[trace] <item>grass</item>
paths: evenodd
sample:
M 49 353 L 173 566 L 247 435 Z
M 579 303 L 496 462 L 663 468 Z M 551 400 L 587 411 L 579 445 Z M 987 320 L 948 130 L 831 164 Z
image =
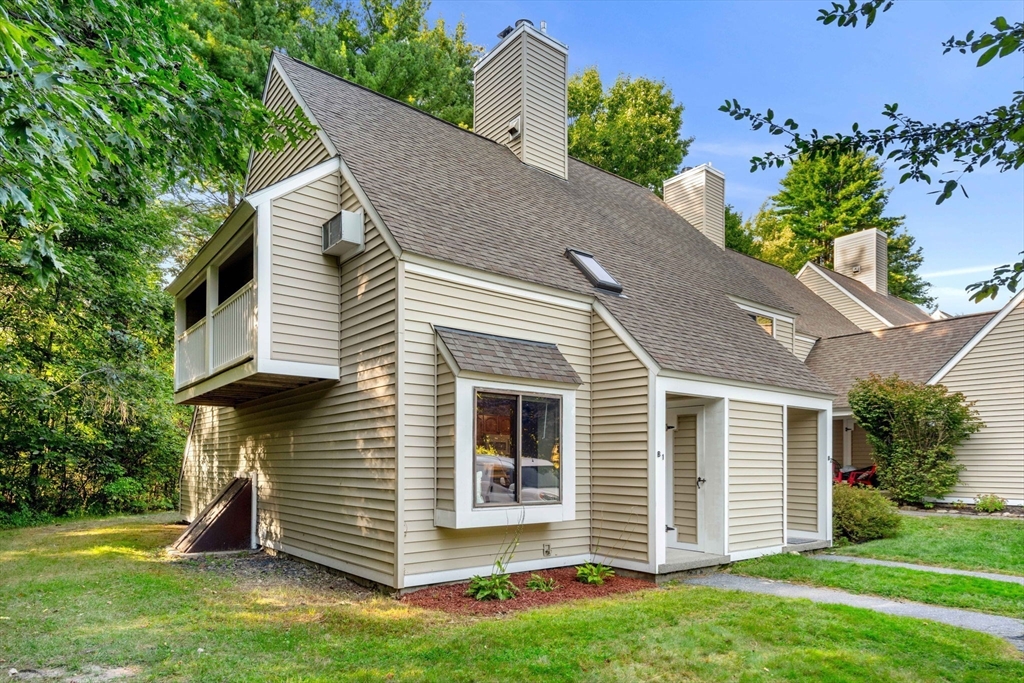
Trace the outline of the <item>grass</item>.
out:
M 1019 618 L 1024 614 L 1024 585 L 972 577 L 937 574 L 907 569 L 821 561 L 798 555 L 774 555 L 739 563 L 731 568 L 730 572 L 751 576 L 840 589 L 853 593 L 875 595 Z
M 902 528 L 897 537 L 840 548 L 836 552 L 840 554 L 879 559 L 1024 576 L 1024 522 L 1005 519 L 954 517 L 937 515 L 932 517 L 918 517 L 904 516 Z
M 3 668 L 57 668 L 70 674 L 94 667 L 133 667 L 141 680 L 438 681 L 636 681 L 659 680 L 746 681 L 788 680 L 869 681 L 1004 681 L 1024 679 L 1024 662 L 1006 641 L 970 631 L 856 609 L 694 587 L 677 587 L 520 613 L 512 617 L 483 620 L 453 617 L 412 609 L 385 597 L 359 602 L 287 588 L 253 589 L 226 576 L 189 570 L 167 561 L 161 550 L 180 530 L 152 516 L 0 532 L 0 657 Z

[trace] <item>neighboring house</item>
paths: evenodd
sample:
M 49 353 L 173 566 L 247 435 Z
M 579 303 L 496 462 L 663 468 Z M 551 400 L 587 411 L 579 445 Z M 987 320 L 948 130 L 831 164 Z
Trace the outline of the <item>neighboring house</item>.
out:
M 576 564 L 594 558 L 650 576 L 785 550 L 794 540 L 818 547 L 830 544 L 831 388 L 796 358 L 792 308 L 724 250 L 724 178 L 707 164 L 666 183 L 666 202 L 645 188 L 568 157 L 566 133 L 567 48 L 523 22 L 475 66 L 475 134 L 277 53 L 272 59 L 264 100 L 279 111 L 304 110 L 318 135 L 297 149 L 253 155 L 244 200 L 168 289 L 177 299 L 176 401 L 197 406 L 183 466 L 181 511 L 190 519 L 236 474 L 255 478 L 257 519 L 254 532 L 259 543 L 399 590 L 486 574 L 516 526 L 523 524 L 511 571 Z

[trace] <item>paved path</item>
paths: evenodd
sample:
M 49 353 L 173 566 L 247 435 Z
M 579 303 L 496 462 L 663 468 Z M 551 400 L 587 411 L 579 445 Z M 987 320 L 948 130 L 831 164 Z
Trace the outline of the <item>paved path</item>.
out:
M 966 576 L 1024 585 L 1024 576 L 1017 576 L 923 565 L 851 556 L 824 554 L 810 554 L 805 556 L 817 560 L 902 568 L 907 569 L 934 573 Z
M 817 603 L 840 604 L 868 609 L 886 614 L 926 619 L 986 633 L 1007 639 L 1019 650 L 1024 651 L 1024 620 L 958 609 L 934 606 L 911 602 L 899 602 L 875 596 L 850 594 L 839 590 L 811 587 L 771 580 L 720 573 L 696 577 L 685 580 L 687 584 L 771 595 L 788 598 L 805 598 Z

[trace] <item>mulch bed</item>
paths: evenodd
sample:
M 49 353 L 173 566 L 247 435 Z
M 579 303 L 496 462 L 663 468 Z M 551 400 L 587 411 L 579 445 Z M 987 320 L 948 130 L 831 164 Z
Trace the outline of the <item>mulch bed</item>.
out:
M 504 614 L 581 599 L 620 594 L 655 588 L 655 584 L 645 580 L 616 576 L 599 586 L 584 584 L 576 581 L 576 567 L 520 573 L 511 575 L 512 582 L 521 590 L 514 599 L 502 601 L 480 601 L 465 595 L 469 582 L 426 588 L 403 596 L 400 602 L 427 609 L 438 610 L 453 614 L 487 616 Z M 556 588 L 549 592 L 526 590 L 525 583 L 535 573 L 545 578 L 553 578 L 556 582 Z

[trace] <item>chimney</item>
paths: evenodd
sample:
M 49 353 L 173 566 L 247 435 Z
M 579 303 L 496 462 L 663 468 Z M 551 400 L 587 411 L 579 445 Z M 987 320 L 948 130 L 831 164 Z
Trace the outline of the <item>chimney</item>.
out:
M 725 249 L 725 175 L 707 163 L 700 166 L 686 169 L 678 175 L 665 181 L 663 185 L 664 200 L 669 206 L 719 247 Z
M 882 295 L 888 295 L 888 277 L 887 234 L 875 228 L 873 228 L 839 237 L 834 240 L 834 271 L 859 281 Z
M 547 36 L 544 22 L 538 31 L 529 20 L 521 19 L 499 34 L 500 43 L 474 66 L 474 131 L 507 146 L 524 162 L 565 179 L 568 165 L 567 140 L 567 47 Z

